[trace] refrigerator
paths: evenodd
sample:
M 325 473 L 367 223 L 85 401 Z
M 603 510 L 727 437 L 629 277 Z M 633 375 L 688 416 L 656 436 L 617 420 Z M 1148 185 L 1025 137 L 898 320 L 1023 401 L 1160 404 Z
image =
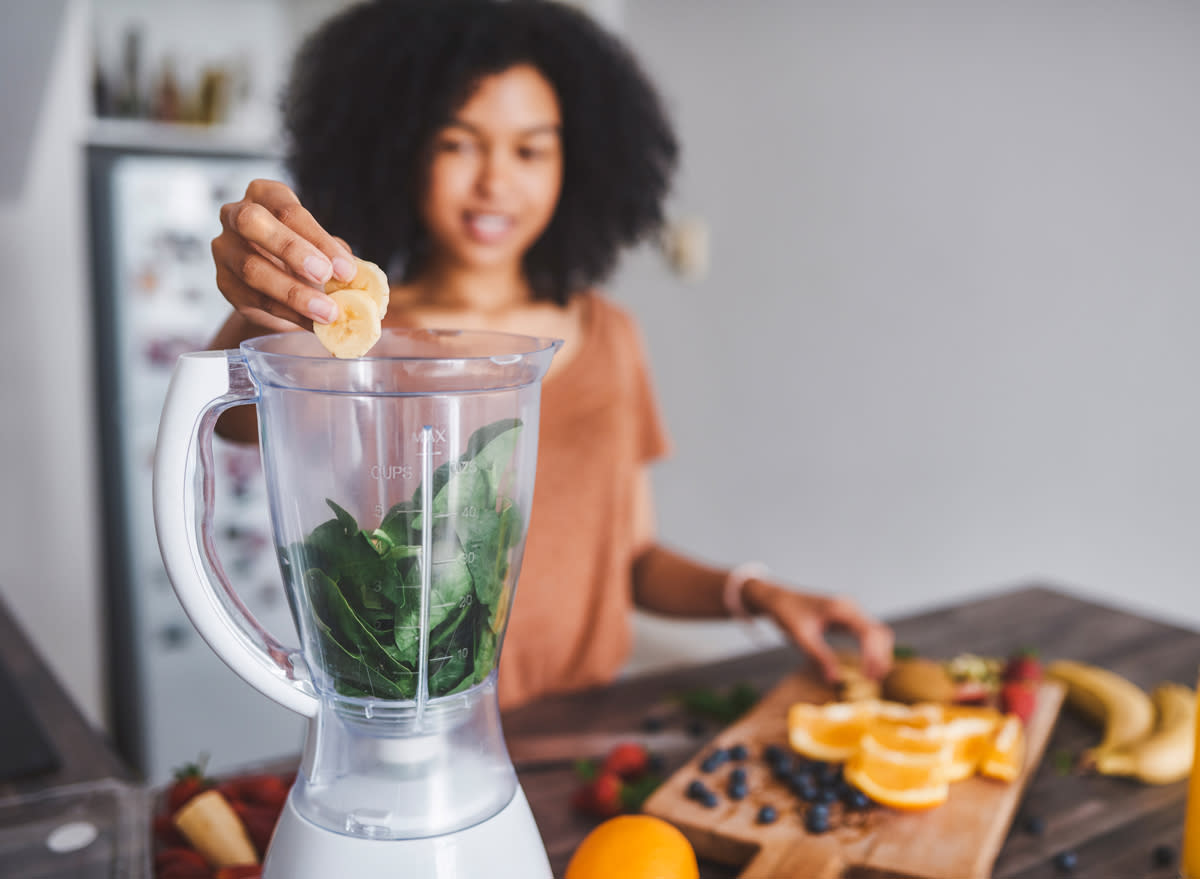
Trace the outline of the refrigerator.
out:
M 168 581 L 158 550 L 152 510 L 152 464 L 159 417 L 173 365 L 180 352 L 203 349 L 231 309 L 216 287 L 210 241 L 220 231 L 219 206 L 239 198 L 254 177 L 285 179 L 278 158 L 253 152 L 196 148 L 147 148 L 93 144 L 88 147 L 89 237 L 93 284 L 94 341 L 106 595 L 107 687 L 110 718 L 117 750 L 153 784 L 163 784 L 180 765 L 202 759 L 212 773 L 242 768 L 299 753 L 304 722 L 242 682 L 210 651 L 187 619 Z M 217 553 L 250 612 L 284 644 L 298 642 L 273 548 L 258 447 L 215 440 L 216 496 L 214 517 Z

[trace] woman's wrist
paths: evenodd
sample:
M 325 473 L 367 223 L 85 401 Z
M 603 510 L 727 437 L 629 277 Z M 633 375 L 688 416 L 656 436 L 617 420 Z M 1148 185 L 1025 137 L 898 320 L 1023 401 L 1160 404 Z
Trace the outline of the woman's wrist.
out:
M 762 607 L 746 593 L 751 584 L 761 584 L 768 571 L 764 564 L 757 562 L 746 562 L 735 567 L 727 575 L 723 591 L 723 600 L 726 611 L 733 618 L 747 618 L 762 611 Z
M 758 577 L 754 577 L 747 580 L 742 589 L 741 597 L 743 605 L 748 613 L 753 615 L 765 614 L 769 612 L 773 595 L 779 589 L 766 580 Z

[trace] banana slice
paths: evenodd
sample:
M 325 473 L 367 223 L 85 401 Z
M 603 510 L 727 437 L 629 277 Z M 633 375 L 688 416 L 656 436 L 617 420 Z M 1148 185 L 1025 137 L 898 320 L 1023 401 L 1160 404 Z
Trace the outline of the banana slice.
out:
M 386 314 L 390 296 L 390 290 L 387 276 L 379 266 L 371 262 L 356 258 L 357 270 L 355 277 L 348 282 L 332 279 L 326 283 L 324 292 L 329 294 L 342 289 L 354 289 L 366 292 L 375 303 L 381 316 Z
M 374 301 L 368 293 L 362 290 L 348 288 L 333 291 L 330 296 L 337 303 L 339 311 L 337 318 L 330 324 L 314 323 L 313 330 L 319 341 L 330 353 L 339 358 L 356 358 L 365 355 L 381 336 L 381 315 Z

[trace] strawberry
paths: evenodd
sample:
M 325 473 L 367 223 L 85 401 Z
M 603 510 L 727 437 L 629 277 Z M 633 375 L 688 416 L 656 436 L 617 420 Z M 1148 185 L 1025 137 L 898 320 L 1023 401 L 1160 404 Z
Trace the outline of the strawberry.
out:
M 155 871 L 161 871 L 170 866 L 182 865 L 189 866 L 198 866 L 207 869 L 208 865 L 204 858 L 195 850 L 181 846 L 176 846 L 159 851 L 154 858 Z
M 162 844 L 170 848 L 187 846 L 187 840 L 173 823 L 171 814 L 161 813 L 154 816 L 152 826 L 154 838 Z
M 181 864 L 173 864 L 155 874 L 155 879 L 212 879 L 213 874 L 210 868 L 206 865 L 202 867 L 193 865 Z
M 241 819 L 249 837 L 260 857 L 265 854 L 279 817 L 280 810 L 270 806 L 257 805 L 239 800 L 233 800 L 230 805 Z
M 168 789 L 166 795 L 166 805 L 168 813 L 173 815 L 194 796 L 210 788 L 213 783 L 211 779 L 205 777 L 202 765 L 191 763 L 175 771 L 174 780 Z
M 1001 701 L 1002 707 L 1005 712 L 1017 715 L 1023 722 L 1027 722 L 1036 707 L 1036 688 L 1032 683 L 1025 681 L 1011 681 L 1004 684 L 1001 690 Z
M 576 791 L 571 800 L 572 806 L 582 813 L 597 817 L 612 817 L 623 811 L 622 791 L 623 785 L 620 777 L 611 772 L 601 771 L 594 779 Z
M 629 742 L 625 742 L 616 745 L 608 754 L 601 768 L 601 772 L 609 772 L 624 780 L 631 780 L 640 777 L 647 771 L 649 760 L 649 755 L 645 747 L 640 744 Z
M 954 695 L 954 703 L 968 705 L 981 705 L 986 704 L 992 692 L 985 682 L 973 680 L 964 680 L 955 684 Z
M 278 810 L 282 808 L 290 790 L 291 783 L 276 775 L 268 774 L 255 774 L 235 777 L 221 782 L 217 787 L 229 802 L 239 801 L 255 805 L 268 806 Z
M 1015 681 L 1036 682 L 1042 679 L 1042 669 L 1037 650 L 1032 648 L 1026 648 L 1013 654 L 1008 659 L 1003 674 L 1003 681 L 1008 682 Z
M 228 866 L 218 869 L 215 875 L 215 879 L 261 879 L 262 869 L 261 865 L 238 865 L 234 866 Z

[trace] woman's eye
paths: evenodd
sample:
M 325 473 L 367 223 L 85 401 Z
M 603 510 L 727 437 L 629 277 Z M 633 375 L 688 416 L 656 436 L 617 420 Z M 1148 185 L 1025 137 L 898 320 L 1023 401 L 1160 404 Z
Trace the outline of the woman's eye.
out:
M 444 140 L 439 143 L 438 148 L 439 152 L 448 153 L 464 153 L 469 152 L 473 149 L 473 145 L 470 141 L 462 140 Z
M 518 156 L 523 160 L 535 160 L 543 158 L 548 155 L 549 151 L 545 148 L 525 147 L 518 148 Z

